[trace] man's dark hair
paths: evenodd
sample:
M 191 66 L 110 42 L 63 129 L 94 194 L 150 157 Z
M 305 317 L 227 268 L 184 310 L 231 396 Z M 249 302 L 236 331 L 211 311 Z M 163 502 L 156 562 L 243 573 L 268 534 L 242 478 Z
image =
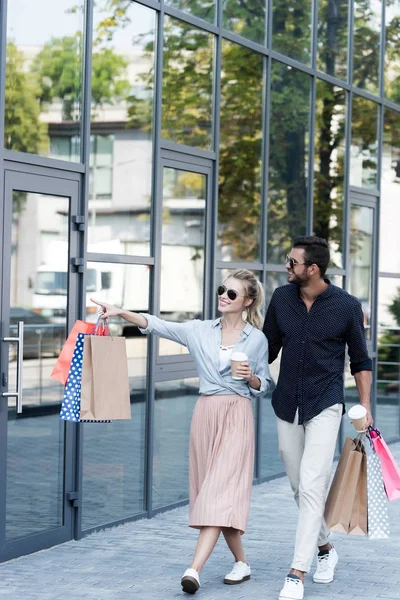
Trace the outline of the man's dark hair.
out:
M 319 267 L 321 275 L 323 278 L 330 262 L 330 255 L 328 243 L 325 239 L 314 236 L 299 236 L 294 239 L 293 246 L 295 248 L 303 248 L 304 252 L 305 262 L 310 265 L 315 264 Z

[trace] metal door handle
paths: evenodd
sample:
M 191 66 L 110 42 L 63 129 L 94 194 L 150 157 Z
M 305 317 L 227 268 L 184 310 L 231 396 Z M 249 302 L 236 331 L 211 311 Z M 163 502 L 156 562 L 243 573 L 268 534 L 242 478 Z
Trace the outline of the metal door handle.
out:
M 20 414 L 22 413 L 23 401 L 23 393 L 22 376 L 23 360 L 24 338 L 24 322 L 19 320 L 18 325 L 18 330 L 17 337 L 7 337 L 3 338 L 3 342 L 13 343 L 17 343 L 17 375 L 16 388 L 17 388 L 15 392 L 6 392 L 2 393 L 2 397 L 8 398 L 11 397 L 17 397 L 17 413 Z

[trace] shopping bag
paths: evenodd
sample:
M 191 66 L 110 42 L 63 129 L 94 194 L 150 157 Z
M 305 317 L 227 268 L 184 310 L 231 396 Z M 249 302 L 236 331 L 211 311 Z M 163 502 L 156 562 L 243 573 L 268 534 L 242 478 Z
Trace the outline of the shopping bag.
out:
M 343 450 L 327 497 L 325 509 L 325 518 L 328 528 L 340 532 L 345 533 L 349 532 L 353 506 L 357 491 L 359 476 L 362 466 L 362 458 L 363 456 L 362 445 L 359 439 L 346 438 Z
M 85 334 L 80 333 L 78 334 L 71 361 L 70 369 L 65 387 L 63 399 L 60 412 L 60 419 L 68 421 L 77 422 L 81 421 L 80 414 L 81 381 L 82 373 L 82 365 Z M 108 420 L 100 420 L 102 421 L 89 420 L 89 422 L 111 422 Z
M 354 535 L 367 536 L 368 532 L 367 491 L 367 456 L 363 450 L 362 455 L 361 462 L 354 501 L 350 521 L 349 534 Z
M 380 433 L 378 429 L 371 428 L 369 434 L 373 444 L 376 453 L 379 457 L 381 464 L 383 478 L 386 494 L 389 501 L 392 501 L 400 498 L 400 469 L 395 460 L 388 446 Z
M 129 380 L 125 337 L 115 337 L 85 336 L 82 369 L 82 381 L 80 415 L 81 421 L 90 419 L 97 420 L 127 420 L 131 419 Z
M 99 326 L 98 323 L 92 322 L 88 322 L 77 320 L 71 330 L 52 371 L 51 376 L 54 379 L 65 385 L 68 377 L 73 354 L 74 352 L 77 339 L 79 333 L 86 334 L 92 334 L 96 331 L 97 335 L 108 335 L 108 328 L 104 326 Z
M 371 440 L 371 447 L 367 448 L 368 452 L 367 457 L 367 471 L 368 493 L 368 534 L 370 539 L 388 539 L 390 536 L 389 521 L 387 503 L 387 499 L 384 487 L 381 465 L 380 460 L 374 449 Z

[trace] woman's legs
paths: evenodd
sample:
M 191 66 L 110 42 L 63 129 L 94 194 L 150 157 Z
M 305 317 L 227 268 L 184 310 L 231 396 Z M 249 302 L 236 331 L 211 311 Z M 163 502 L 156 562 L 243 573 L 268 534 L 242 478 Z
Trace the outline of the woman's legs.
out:
M 191 566 L 195 570 L 199 573 L 208 559 L 214 548 L 218 540 L 221 531 L 220 527 L 206 526 L 201 528 L 194 557 Z
M 225 540 L 235 559 L 235 562 L 240 562 L 247 563 L 241 539 L 241 535 L 239 529 L 229 528 L 222 528 L 222 532 L 224 536 Z

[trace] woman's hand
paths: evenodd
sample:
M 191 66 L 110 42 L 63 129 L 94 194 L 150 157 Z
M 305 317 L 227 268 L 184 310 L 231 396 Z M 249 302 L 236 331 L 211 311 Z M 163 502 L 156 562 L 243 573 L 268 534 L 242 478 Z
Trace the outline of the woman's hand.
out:
M 239 366 L 237 366 L 237 376 L 242 378 L 249 382 L 253 375 L 250 365 L 248 362 L 241 362 Z
M 259 390 L 261 386 L 260 380 L 257 376 L 253 374 L 249 362 L 241 362 L 239 366 L 236 369 L 237 375 L 245 380 L 249 385 L 251 387 L 257 390 Z
M 101 315 L 101 319 L 108 319 L 109 317 L 120 316 L 122 316 L 121 315 L 123 311 L 122 309 L 106 303 L 100 302 L 97 301 L 92 298 L 90 300 L 94 303 L 100 307 Z

